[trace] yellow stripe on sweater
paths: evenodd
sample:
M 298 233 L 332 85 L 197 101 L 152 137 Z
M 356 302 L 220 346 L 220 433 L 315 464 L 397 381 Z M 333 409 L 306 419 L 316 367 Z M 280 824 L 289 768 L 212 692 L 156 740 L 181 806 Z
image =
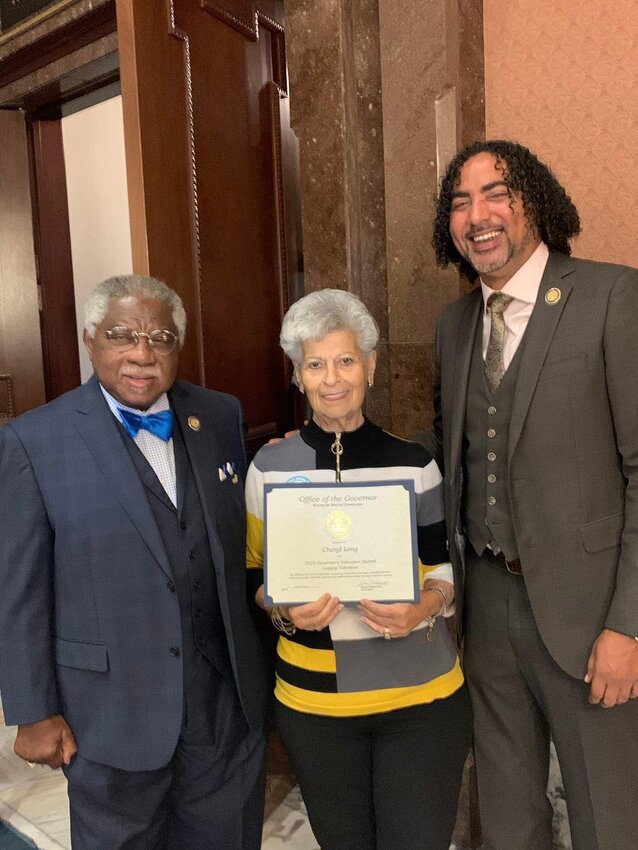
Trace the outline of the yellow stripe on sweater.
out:
M 447 673 L 423 685 L 388 689 L 341 693 L 323 693 L 306 690 L 289 684 L 277 677 L 275 695 L 280 702 L 290 708 L 305 713 L 338 717 L 357 716 L 380 713 L 427 703 L 447 697 L 460 688 L 464 680 L 458 659 L 454 667 Z
M 333 650 L 309 648 L 280 636 L 277 649 L 279 657 L 293 666 L 306 670 L 327 673 L 336 673 L 336 658 Z

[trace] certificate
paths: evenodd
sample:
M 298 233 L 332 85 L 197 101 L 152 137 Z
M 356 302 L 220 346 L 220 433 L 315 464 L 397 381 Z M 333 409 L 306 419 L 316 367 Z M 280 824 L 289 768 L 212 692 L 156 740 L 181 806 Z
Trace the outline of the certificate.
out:
M 414 483 L 408 479 L 368 483 L 300 484 L 266 484 L 264 488 L 265 512 L 264 546 L 265 600 L 267 605 L 304 603 L 317 599 L 327 591 L 345 603 L 366 599 L 389 602 L 399 601 L 414 602 L 419 599 L 419 586 Z

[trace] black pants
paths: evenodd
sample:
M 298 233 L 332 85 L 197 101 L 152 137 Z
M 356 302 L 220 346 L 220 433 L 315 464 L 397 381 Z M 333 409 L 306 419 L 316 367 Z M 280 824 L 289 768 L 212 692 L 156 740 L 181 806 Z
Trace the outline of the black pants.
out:
M 310 715 L 291 710 L 277 702 L 275 708 L 276 725 L 289 754 L 307 809 L 311 826 L 322 850 L 448 850 L 455 820 L 462 770 L 471 742 L 471 716 L 468 696 L 464 687 L 450 697 L 424 705 L 361 717 L 339 718 Z
M 233 683 L 219 675 L 212 666 L 202 661 L 200 673 L 185 697 L 182 730 L 173 758 L 168 764 L 155 770 L 130 772 L 87 760 L 79 753 L 64 770 L 68 780 L 73 850 L 257 850 L 261 845 L 265 782 L 265 743 L 262 731 L 248 729 Z

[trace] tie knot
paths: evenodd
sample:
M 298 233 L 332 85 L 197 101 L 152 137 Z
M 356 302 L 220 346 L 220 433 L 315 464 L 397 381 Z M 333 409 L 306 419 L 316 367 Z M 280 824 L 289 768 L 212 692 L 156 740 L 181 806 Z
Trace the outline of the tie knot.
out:
M 487 302 L 488 308 L 492 314 L 502 315 L 513 299 L 510 295 L 499 292 L 490 295 Z

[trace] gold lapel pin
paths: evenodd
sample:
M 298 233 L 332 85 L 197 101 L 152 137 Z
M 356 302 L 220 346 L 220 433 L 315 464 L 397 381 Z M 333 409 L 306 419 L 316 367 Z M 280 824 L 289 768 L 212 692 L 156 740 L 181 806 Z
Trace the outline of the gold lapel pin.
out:
M 201 423 L 199 418 L 195 416 L 189 416 L 188 421 L 188 425 L 190 429 L 196 432 L 201 429 Z
M 548 305 L 552 305 L 556 304 L 561 300 L 562 294 L 560 289 L 555 287 L 551 287 L 545 295 L 545 300 Z

